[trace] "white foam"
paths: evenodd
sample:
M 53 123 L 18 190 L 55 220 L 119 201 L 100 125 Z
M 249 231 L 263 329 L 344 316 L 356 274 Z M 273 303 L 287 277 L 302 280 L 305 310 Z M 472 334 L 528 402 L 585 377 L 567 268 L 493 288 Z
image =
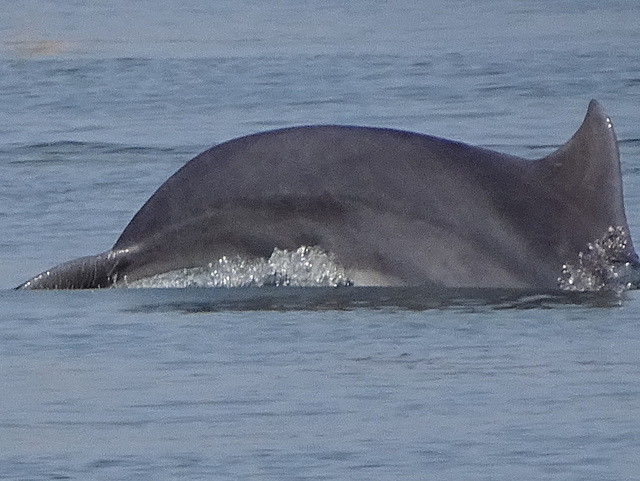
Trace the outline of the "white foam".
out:
M 206 266 L 201 267 L 177 270 L 130 282 L 125 279 L 118 283 L 118 287 L 143 288 L 230 287 L 267 286 L 335 286 L 351 285 L 353 283 L 347 277 L 344 269 L 333 254 L 325 252 L 315 247 L 303 246 L 294 251 L 275 249 L 269 259 L 257 258 L 229 257 L 225 256 Z
M 633 268 L 629 262 L 619 261 L 626 258 L 628 235 L 623 227 L 609 227 L 606 234 L 601 238 L 589 244 L 587 252 L 580 252 L 576 263 L 563 265 L 561 274 L 558 280 L 559 286 L 562 290 L 583 292 L 590 291 L 612 290 L 620 292 L 634 287 L 633 278 Z

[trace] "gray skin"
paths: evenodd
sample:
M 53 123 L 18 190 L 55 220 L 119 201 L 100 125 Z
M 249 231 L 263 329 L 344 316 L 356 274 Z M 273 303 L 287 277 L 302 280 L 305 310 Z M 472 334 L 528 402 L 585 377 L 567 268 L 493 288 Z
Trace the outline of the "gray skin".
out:
M 557 151 L 536 162 L 448 140 L 397 130 L 343 126 L 317 126 L 290 128 L 251 135 L 220 144 L 198 155 L 169 178 L 136 214 L 110 251 L 64 263 L 36 276 L 18 287 L 28 289 L 75 289 L 107 287 L 125 279 L 131 281 L 176 269 L 203 266 L 224 256 L 268 257 L 275 248 L 293 250 L 302 245 L 318 247 L 334 253 L 356 285 L 429 285 L 451 287 L 557 289 L 562 265 L 573 261 L 612 226 L 628 229 L 624 208 L 620 165 L 615 132 L 600 105 L 592 100 L 582 125 L 571 139 Z M 638 258 L 629 237 L 625 251 L 616 261 L 638 267 Z

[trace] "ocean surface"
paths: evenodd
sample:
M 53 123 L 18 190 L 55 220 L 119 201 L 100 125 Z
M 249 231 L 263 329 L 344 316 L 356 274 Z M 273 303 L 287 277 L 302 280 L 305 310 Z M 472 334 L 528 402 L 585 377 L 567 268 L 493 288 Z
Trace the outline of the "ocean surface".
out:
M 294 125 L 331 123 L 400 128 L 458 140 L 529 158 L 542 158 L 566 141 L 580 125 L 590 99 L 598 98 L 612 119 L 619 139 L 627 215 L 637 246 L 640 233 L 640 5 L 636 0 L 359 1 L 141 1 L 66 2 L 30 0 L 2 3 L 0 22 L 0 480 L 170 480 L 174 479 L 319 480 L 640 480 L 640 293 L 610 293 L 434 292 L 423 289 L 291 288 L 204 289 L 119 289 L 67 292 L 18 292 L 11 289 L 42 270 L 67 260 L 108 250 L 134 214 L 161 183 L 194 155 L 219 142 L 263 130 Z

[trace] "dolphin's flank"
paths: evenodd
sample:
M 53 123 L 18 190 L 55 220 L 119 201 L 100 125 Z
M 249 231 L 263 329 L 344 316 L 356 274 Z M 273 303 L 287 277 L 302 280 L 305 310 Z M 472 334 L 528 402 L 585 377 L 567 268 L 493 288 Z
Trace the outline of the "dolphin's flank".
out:
M 268 257 L 276 248 L 294 250 L 303 245 L 318 247 L 334 254 L 356 285 L 435 285 L 447 287 L 559 288 L 559 278 L 568 265 L 578 265 L 598 240 L 614 229 L 623 240 L 610 261 L 637 272 L 639 263 L 630 238 L 624 208 L 620 164 L 615 134 L 610 121 L 596 101 L 591 101 L 585 119 L 574 136 L 554 153 L 536 162 L 426 135 L 388 129 L 340 126 L 296 127 L 251 135 L 220 144 L 195 157 L 166 181 L 138 211 L 110 251 L 68 262 L 43 272 L 18 287 L 26 289 L 79 289 L 109 287 L 124 279 L 132 281 L 181 268 L 203 266 L 224 256 L 237 255 L 249 258 Z

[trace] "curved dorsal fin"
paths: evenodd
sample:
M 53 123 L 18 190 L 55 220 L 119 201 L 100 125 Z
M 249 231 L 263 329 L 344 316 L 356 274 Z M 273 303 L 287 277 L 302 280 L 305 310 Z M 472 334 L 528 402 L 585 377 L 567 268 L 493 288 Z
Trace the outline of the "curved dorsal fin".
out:
M 596 100 L 591 100 L 584 121 L 577 131 L 567 143 L 541 161 L 547 181 L 556 193 L 561 195 L 572 211 L 581 213 L 585 222 L 590 222 L 603 226 L 621 226 L 628 230 L 624 207 L 621 170 L 616 136 L 610 119 Z

